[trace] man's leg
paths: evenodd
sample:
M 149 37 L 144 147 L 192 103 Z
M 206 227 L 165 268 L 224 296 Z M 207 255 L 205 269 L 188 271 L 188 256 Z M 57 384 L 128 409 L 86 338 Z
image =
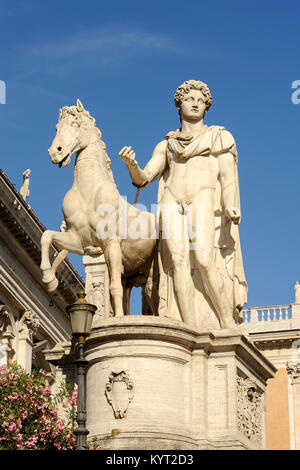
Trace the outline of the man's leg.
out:
M 194 326 L 194 287 L 191 279 L 189 257 L 189 244 L 187 228 L 185 216 L 179 213 L 178 205 L 173 199 L 165 203 L 162 211 L 163 235 L 166 241 L 167 247 L 171 256 L 171 260 L 173 271 L 174 294 L 183 323 L 184 322 Z
M 229 328 L 235 325 L 233 318 L 233 300 L 229 294 L 225 289 L 224 281 L 221 277 L 215 263 L 215 228 L 214 205 L 214 194 L 213 190 L 206 189 L 201 191 L 190 207 L 191 211 L 189 221 L 189 235 L 193 242 L 192 244 L 196 265 L 200 271 L 205 291 L 209 297 L 216 311 L 221 327 L 225 327 Z M 193 234 L 195 238 L 192 239 Z

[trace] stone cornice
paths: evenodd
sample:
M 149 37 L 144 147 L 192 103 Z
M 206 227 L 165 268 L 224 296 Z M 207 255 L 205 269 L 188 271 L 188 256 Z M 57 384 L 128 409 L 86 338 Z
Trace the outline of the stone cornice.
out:
M 53 308 L 41 302 L 38 295 L 35 296 L 33 291 L 28 287 L 27 283 L 28 279 L 23 279 L 1 258 L 0 269 L 0 283 L 7 296 L 10 296 L 14 304 L 18 306 L 19 311 L 31 309 L 37 312 L 42 322 L 41 328 L 49 334 L 55 333 L 57 340 L 62 340 L 65 336 L 66 330 L 68 333 L 70 329 L 69 322 L 69 317 L 61 303 L 54 303 Z M 51 300 L 50 296 L 48 300 Z
M 46 229 L 36 215 L 34 211 L 24 200 L 19 193 L 14 187 L 5 173 L 0 169 L 0 215 L 1 221 L 21 247 L 29 255 L 31 259 L 36 265 L 40 265 L 41 256 L 40 241 L 42 234 Z M 76 297 L 76 292 L 84 287 L 84 282 L 70 262 L 66 258 L 58 269 L 57 274 L 59 281 L 58 290 L 67 303 L 72 303 Z M 50 256 L 58 252 L 52 245 Z
M 277 349 L 290 348 L 293 342 L 300 339 L 300 332 L 299 328 L 294 330 L 278 331 L 265 332 L 257 333 L 250 333 L 249 335 L 251 339 L 258 348 L 262 350 L 265 349 Z
M 134 339 L 154 339 L 157 341 L 177 343 L 179 347 L 187 348 L 189 350 L 200 350 L 209 356 L 213 350 L 214 354 L 227 352 L 230 354 L 238 352 L 239 357 L 249 363 L 250 359 L 253 367 L 253 373 L 258 375 L 263 374 L 266 380 L 272 377 L 277 370 L 271 362 L 256 348 L 251 340 L 245 335 L 243 331 L 231 329 L 217 330 L 203 332 L 188 326 L 181 322 L 163 317 L 133 316 L 104 319 L 100 327 L 94 328 L 91 335 L 86 342 L 86 346 L 87 350 L 94 347 L 95 343 L 103 343 L 114 341 L 120 341 Z

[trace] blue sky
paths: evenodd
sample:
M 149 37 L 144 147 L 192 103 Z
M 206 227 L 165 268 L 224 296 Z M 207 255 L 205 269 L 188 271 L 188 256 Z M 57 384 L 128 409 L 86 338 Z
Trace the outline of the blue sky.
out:
M 207 83 L 213 95 L 213 104 L 206 118 L 206 123 L 225 126 L 235 137 L 239 154 L 239 172 L 242 212 L 240 231 L 245 271 L 249 287 L 248 306 L 282 304 L 294 301 L 293 285 L 300 277 L 299 250 L 299 136 L 300 106 L 292 103 L 292 82 L 300 78 L 298 45 L 300 8 L 299 1 L 218 1 L 211 2 L 167 0 L 102 2 L 90 0 L 15 1 L 0 1 L 0 80 L 5 81 L 7 89 L 6 104 L 0 106 L 0 127 L 1 143 L 0 166 L 19 190 L 22 183 L 22 172 L 29 167 L 32 171 L 29 203 L 47 228 L 58 230 L 62 219 L 62 200 L 73 181 L 73 163 L 62 170 L 51 164 L 47 151 L 54 137 L 59 107 L 75 104 L 78 96 L 96 120 L 108 149 L 116 182 L 120 192 L 133 203 L 135 192 L 125 165 L 119 159 L 118 152 L 125 145 L 132 145 L 142 168 L 151 156 L 154 147 L 167 133 L 179 126 L 173 95 L 178 85 L 189 79 L 198 79 Z M 156 202 L 157 183 L 155 183 L 140 193 L 139 202 L 149 205 Z M 80 256 L 69 257 L 82 276 L 83 270 Z

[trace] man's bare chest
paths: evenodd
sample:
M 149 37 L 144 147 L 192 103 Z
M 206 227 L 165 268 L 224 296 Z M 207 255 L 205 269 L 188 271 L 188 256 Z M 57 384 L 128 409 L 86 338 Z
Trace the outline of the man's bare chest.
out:
M 218 158 L 212 155 L 204 156 L 194 156 L 186 159 L 180 158 L 171 152 L 167 152 L 167 158 L 169 167 L 172 173 L 174 172 L 176 173 L 187 174 L 195 172 L 199 175 L 200 173 L 204 172 L 208 172 L 213 175 L 217 176 L 219 172 Z

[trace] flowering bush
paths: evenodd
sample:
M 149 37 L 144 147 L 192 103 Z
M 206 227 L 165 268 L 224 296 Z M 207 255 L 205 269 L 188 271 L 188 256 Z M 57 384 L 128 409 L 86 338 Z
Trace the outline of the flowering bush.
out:
M 74 449 L 76 439 L 73 432 L 75 419 L 77 398 L 77 391 L 71 391 L 64 385 L 56 396 L 51 396 L 51 389 L 38 374 L 28 374 L 19 366 L 15 364 L 10 367 L 0 366 L 0 450 L 7 450 L 61 450 Z M 57 404 L 62 405 L 66 412 L 66 419 L 59 418 Z

